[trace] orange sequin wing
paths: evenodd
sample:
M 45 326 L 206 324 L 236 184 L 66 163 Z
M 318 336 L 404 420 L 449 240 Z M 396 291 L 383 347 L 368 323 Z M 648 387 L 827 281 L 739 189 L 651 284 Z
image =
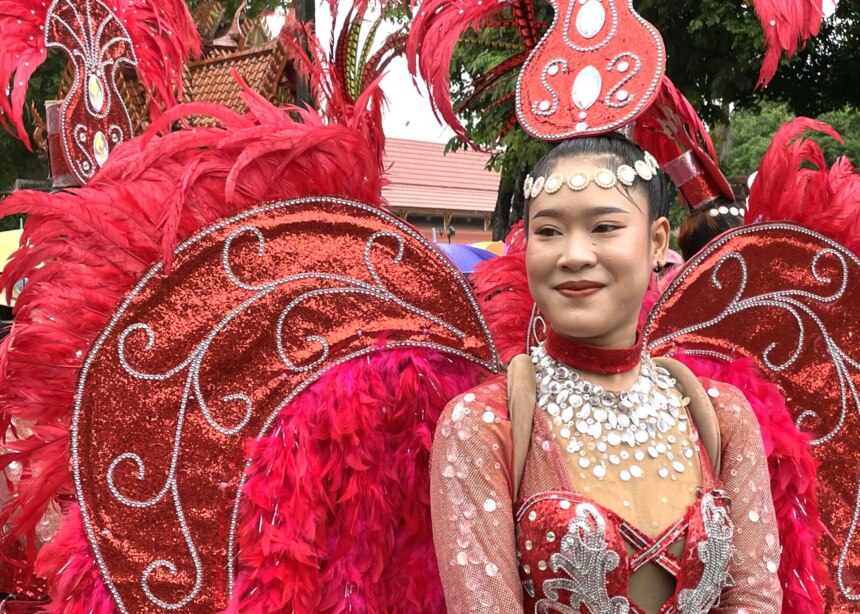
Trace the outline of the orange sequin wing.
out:
M 235 562 L 235 534 L 246 459 L 243 442 L 266 433 L 280 409 L 330 367 L 374 351 L 398 347 L 430 348 L 462 356 L 492 369 L 498 358 L 468 285 L 452 264 L 406 223 L 378 209 L 347 200 L 312 198 L 265 206 L 213 225 L 177 248 L 172 271 L 167 276 L 157 264 L 128 295 L 94 345 L 82 371 L 72 430 L 73 475 L 87 533 L 104 578 L 121 612 L 212 612 L 224 607 L 231 591 Z
M 764 375 L 781 387 L 798 428 L 813 433 L 813 454 L 822 462 L 818 472 L 822 519 L 836 541 L 826 538 L 821 543 L 839 593 L 829 596 L 834 602 L 829 612 L 849 611 L 860 593 L 860 548 L 856 533 L 860 487 L 860 446 L 856 445 L 860 428 L 860 396 L 860 258 L 819 233 L 785 222 L 741 227 L 724 234 L 695 256 L 667 289 L 655 307 L 645 327 L 647 345 L 654 354 L 667 354 L 682 348 L 688 353 L 729 361 L 745 356 L 754 359 Z

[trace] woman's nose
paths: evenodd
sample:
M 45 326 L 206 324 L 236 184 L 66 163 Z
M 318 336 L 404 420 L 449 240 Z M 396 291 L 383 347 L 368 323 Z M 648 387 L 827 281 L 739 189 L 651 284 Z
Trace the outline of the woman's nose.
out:
M 563 251 L 560 255 L 559 262 L 560 267 L 575 271 L 585 267 L 591 266 L 596 263 L 596 254 L 592 242 L 585 237 L 577 236 L 571 236 L 565 243 Z

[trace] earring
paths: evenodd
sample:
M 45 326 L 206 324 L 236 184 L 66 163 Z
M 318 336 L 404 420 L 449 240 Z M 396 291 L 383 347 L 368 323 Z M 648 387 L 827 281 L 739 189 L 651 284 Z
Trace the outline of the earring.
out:
M 652 271 L 658 274 L 665 268 L 665 264 L 659 262 L 653 267 Z

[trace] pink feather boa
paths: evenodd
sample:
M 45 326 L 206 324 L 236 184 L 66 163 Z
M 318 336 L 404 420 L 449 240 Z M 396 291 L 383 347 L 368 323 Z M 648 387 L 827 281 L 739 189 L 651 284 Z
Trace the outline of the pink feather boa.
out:
M 240 569 L 229 612 L 360 613 L 429 613 L 446 611 L 433 548 L 430 518 L 429 453 L 436 422 L 447 401 L 477 383 L 483 370 L 472 363 L 433 352 L 400 350 L 379 353 L 333 369 L 283 410 L 270 435 L 248 444 L 254 461 L 249 471 L 238 537 Z
M 784 590 L 783 611 L 792 614 L 809 614 L 822 612 L 825 606 L 820 587 L 831 583 L 825 563 L 818 556 L 818 544 L 825 531 L 819 515 L 816 472 L 818 463 L 814 458 L 809 444 L 811 437 L 799 431 L 793 423 L 784 398 L 777 386 L 763 378 L 752 360 L 744 359 L 728 364 L 682 355 L 677 357 L 699 376 L 730 384 L 739 389 L 751 404 L 759 423 L 770 471 L 771 487 L 782 547 L 779 575 Z

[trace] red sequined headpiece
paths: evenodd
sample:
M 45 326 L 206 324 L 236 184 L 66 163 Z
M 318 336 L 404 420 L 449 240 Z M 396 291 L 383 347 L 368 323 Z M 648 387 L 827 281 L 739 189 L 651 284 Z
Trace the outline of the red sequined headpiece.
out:
M 634 11 L 631 0 L 619 2 L 615 0 L 555 0 L 555 18 L 539 43 L 532 51 L 521 70 L 516 87 L 516 112 L 520 124 L 529 135 L 542 140 L 555 140 L 614 131 L 630 123 L 655 101 L 665 69 L 665 50 L 662 38 L 655 28 Z

